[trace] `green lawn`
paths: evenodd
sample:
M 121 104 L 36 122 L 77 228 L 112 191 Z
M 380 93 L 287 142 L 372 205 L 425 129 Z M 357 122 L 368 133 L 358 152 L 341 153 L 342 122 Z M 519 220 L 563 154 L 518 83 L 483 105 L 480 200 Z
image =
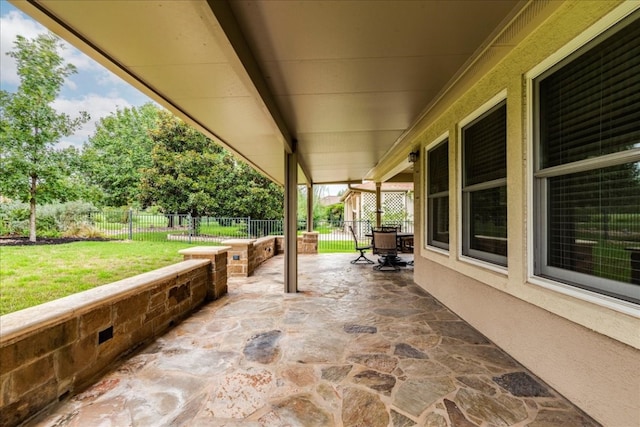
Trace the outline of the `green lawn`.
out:
M 183 257 L 178 254 L 178 250 L 194 245 L 176 242 L 147 242 L 112 241 L 108 242 L 79 242 L 57 245 L 0 247 L 0 315 L 15 311 L 69 295 L 81 291 L 136 275 L 181 261 Z
M 165 241 L 131 241 L 79 242 L 57 245 L 27 246 L 0 246 L 0 315 L 16 311 L 98 286 L 116 281 L 181 261 L 183 257 L 178 254 L 179 249 L 204 244 L 196 242 L 189 244 L 181 242 L 169 242 Z M 319 241 L 319 253 L 338 252 L 355 252 L 353 241 Z M 166 232 L 161 232 L 162 238 L 166 240 Z
M 355 248 L 355 244 L 353 240 L 323 240 L 321 239 L 318 243 L 318 253 L 339 253 L 352 252 L 356 253 Z

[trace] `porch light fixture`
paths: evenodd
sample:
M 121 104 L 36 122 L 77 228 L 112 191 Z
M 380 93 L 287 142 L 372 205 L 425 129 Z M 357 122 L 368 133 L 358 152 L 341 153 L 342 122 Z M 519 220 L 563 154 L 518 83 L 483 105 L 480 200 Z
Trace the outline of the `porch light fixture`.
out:
M 418 161 L 419 153 L 418 151 L 412 151 L 414 152 L 410 152 L 408 156 L 408 160 L 410 163 L 414 163 Z

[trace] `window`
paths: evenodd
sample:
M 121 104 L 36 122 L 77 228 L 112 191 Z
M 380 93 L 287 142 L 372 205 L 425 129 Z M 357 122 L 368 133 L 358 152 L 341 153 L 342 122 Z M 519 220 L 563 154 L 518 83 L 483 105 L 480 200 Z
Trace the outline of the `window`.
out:
M 502 102 L 462 128 L 463 163 L 462 192 L 462 219 L 463 231 L 462 254 L 503 266 L 507 266 L 507 243 L 506 160 L 506 100 Z
M 427 151 L 427 169 L 428 173 L 427 190 L 427 241 L 428 245 L 445 249 L 449 249 L 449 182 L 448 139 L 439 144 L 434 148 Z
M 636 303 L 640 301 L 640 18 L 637 13 L 534 79 L 534 126 L 536 155 L 534 164 L 535 244 L 534 274 Z

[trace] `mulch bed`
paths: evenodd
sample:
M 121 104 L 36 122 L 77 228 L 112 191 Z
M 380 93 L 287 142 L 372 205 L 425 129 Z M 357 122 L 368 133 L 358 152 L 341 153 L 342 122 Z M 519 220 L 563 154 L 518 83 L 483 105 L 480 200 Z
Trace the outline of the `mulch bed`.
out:
M 101 238 L 77 238 L 73 237 L 55 238 L 44 238 L 38 237 L 35 242 L 30 242 L 28 237 L 0 237 L 0 246 L 19 246 L 42 245 L 46 245 L 63 244 L 82 241 L 109 241 L 109 239 Z

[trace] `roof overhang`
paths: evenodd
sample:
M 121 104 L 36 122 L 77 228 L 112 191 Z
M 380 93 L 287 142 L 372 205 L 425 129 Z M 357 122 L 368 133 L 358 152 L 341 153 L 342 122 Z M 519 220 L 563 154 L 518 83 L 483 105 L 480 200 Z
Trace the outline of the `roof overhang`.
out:
M 525 10 L 531 10 L 531 3 L 515 0 L 457 1 L 291 1 L 161 0 L 99 1 L 13 0 L 17 6 L 76 47 L 278 183 L 284 183 L 284 153 L 296 151 L 299 164 L 299 181 L 316 184 L 361 182 L 366 179 L 379 180 L 409 179 L 412 165 L 405 160 L 415 144 L 419 122 L 434 111 L 433 106 L 452 89 L 487 50 L 508 47 L 499 36 Z

